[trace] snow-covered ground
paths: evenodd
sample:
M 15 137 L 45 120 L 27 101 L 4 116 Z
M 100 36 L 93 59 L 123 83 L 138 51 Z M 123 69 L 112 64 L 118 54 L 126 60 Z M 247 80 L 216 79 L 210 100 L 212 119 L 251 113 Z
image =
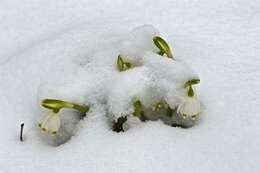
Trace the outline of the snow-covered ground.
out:
M 81 1 L 0 0 L 0 162 L 0 173 L 15 172 L 118 172 L 250 172 L 255 173 L 260 171 L 260 96 L 260 2 L 256 0 L 247 1 L 239 0 L 201 0 L 191 1 L 187 0 L 157 1 L 153 0 L 129 1 L 122 0 L 112 1 Z M 139 124 L 123 133 L 112 132 L 106 117 L 106 110 L 100 105 L 96 104 L 86 118 L 77 125 L 74 136 L 64 144 L 55 147 L 46 142 L 39 132 L 36 126 L 36 120 L 43 111 L 39 104 L 39 98 L 53 96 L 68 98 L 79 101 L 91 100 L 91 104 L 101 101 L 93 99 L 106 94 L 106 89 L 100 92 L 100 88 L 109 85 L 108 78 L 112 75 L 111 68 L 115 62 L 111 61 L 111 57 L 117 58 L 117 52 L 115 48 L 119 39 L 133 28 L 145 24 L 153 24 L 172 47 L 175 56 L 195 68 L 201 78 L 201 84 L 196 87 L 203 105 L 203 111 L 197 124 L 193 127 L 188 129 L 174 128 L 166 125 L 159 121 Z M 24 142 L 19 142 L 19 129 L 21 121 L 25 123 Z M 97 68 L 102 75 L 96 75 Z M 67 112 L 68 117 L 75 112 Z

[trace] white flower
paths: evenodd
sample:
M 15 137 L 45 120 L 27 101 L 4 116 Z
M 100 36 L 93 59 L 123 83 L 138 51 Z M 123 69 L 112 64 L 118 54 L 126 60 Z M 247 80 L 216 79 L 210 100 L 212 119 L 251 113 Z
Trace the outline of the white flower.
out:
M 41 131 L 47 132 L 49 131 L 53 134 L 51 135 L 55 135 L 59 129 L 60 127 L 60 119 L 59 114 L 52 111 L 51 111 L 47 114 L 47 118 L 46 116 L 42 121 L 38 123 L 38 126 L 43 130 Z
M 194 96 L 190 97 L 191 96 L 188 96 L 184 97 L 181 101 L 181 102 L 178 107 L 177 112 L 178 113 L 182 115 L 184 117 L 182 118 L 190 117 L 195 120 L 196 116 L 200 113 L 200 103 L 198 99 Z
M 128 120 L 122 124 L 122 127 L 124 131 L 126 131 L 130 129 L 131 127 L 138 126 L 141 122 L 141 121 L 138 117 L 130 116 L 126 119 Z
M 123 131 L 127 131 L 130 127 L 129 123 L 126 122 L 122 124 L 122 127 Z

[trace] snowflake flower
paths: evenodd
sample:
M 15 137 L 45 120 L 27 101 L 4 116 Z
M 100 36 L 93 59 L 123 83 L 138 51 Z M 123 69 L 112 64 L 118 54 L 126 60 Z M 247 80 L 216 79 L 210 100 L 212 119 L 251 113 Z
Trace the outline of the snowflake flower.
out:
M 50 111 L 47 115 L 42 121 L 38 123 L 39 128 L 41 128 L 43 132 L 47 132 L 50 131 L 52 135 L 56 135 L 56 134 L 60 127 L 60 118 L 59 114 L 52 111 Z
M 199 114 L 201 109 L 199 100 L 198 100 L 196 96 L 194 96 L 194 92 L 191 85 L 190 84 L 187 94 L 187 96 L 183 97 L 178 107 L 177 112 L 183 116 L 183 118 L 190 117 L 194 120 L 195 120 L 197 115 Z

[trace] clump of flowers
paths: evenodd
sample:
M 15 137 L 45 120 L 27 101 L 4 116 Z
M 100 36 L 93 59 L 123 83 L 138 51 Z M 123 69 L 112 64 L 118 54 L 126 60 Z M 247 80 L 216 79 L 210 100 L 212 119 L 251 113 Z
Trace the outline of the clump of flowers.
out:
M 193 126 L 197 120 L 201 110 L 201 106 L 195 89 L 195 85 L 199 84 L 200 80 L 196 72 L 188 65 L 175 57 L 169 44 L 160 35 L 157 29 L 149 25 L 145 25 L 136 28 L 125 37 L 121 42 L 118 54 L 114 59 L 116 64 L 115 68 L 118 72 L 118 77 L 113 79 L 111 87 L 107 93 L 106 100 L 102 100 L 102 104 L 107 104 L 107 114 L 113 122 L 112 129 L 117 132 L 125 131 L 130 128 L 133 124 L 151 120 L 161 120 L 166 124 L 171 126 L 187 128 Z M 43 132 L 49 132 L 55 136 L 59 130 L 61 122 L 59 115 L 61 109 L 67 108 L 76 110 L 81 113 L 85 114 L 89 111 L 90 107 L 56 99 L 44 99 L 40 104 L 50 112 L 37 124 Z

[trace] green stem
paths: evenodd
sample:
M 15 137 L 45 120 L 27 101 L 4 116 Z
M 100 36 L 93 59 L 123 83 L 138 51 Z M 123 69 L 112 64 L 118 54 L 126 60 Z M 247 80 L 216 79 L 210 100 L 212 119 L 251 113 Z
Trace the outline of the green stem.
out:
M 89 111 L 89 106 L 82 106 L 77 104 L 73 104 L 73 108 L 79 111 L 80 112 L 85 113 Z
M 188 93 L 187 93 L 189 97 L 193 97 L 194 96 L 194 92 L 192 88 L 192 85 L 189 85 Z
M 200 79 L 192 79 L 188 81 L 184 84 L 183 88 L 184 87 L 185 88 L 191 85 L 195 85 L 200 83 Z
M 136 100 L 136 102 L 135 100 L 133 104 L 134 110 L 133 115 L 138 117 L 141 121 L 145 121 L 146 120 L 145 115 L 144 113 L 142 104 L 140 100 Z

